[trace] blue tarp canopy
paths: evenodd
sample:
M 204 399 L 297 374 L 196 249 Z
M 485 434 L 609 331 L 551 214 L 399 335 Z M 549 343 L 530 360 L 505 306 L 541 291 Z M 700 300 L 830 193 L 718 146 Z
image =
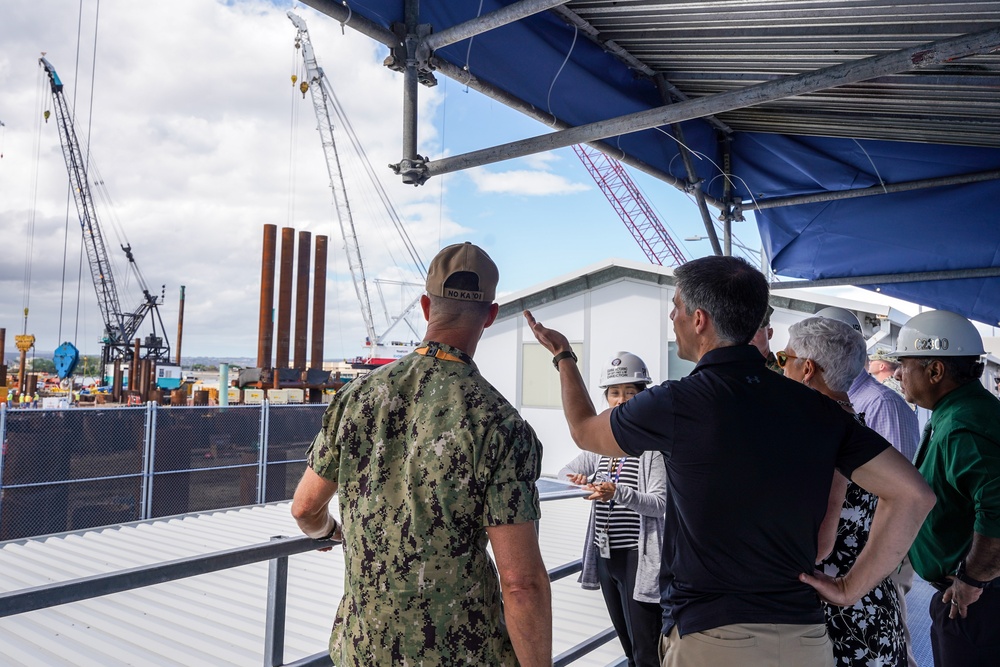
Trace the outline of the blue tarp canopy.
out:
M 416 55 L 426 71 L 451 76 L 557 127 L 576 128 L 673 105 L 683 134 L 670 125 L 637 120 L 625 130 L 596 129 L 585 140 L 601 140 L 618 151 L 613 156 L 682 186 L 700 188 L 724 217 L 753 211 L 773 271 L 784 276 L 860 286 L 995 325 L 1000 323 L 1000 60 L 1000 2 L 968 2 L 833 0 L 824 3 L 621 0 L 576 0 L 558 5 L 544 0 L 461 2 L 450 0 L 420 0 L 418 23 L 430 26 L 431 36 L 463 23 L 497 17 L 489 29 Z M 405 19 L 405 0 L 305 1 L 309 5 L 388 44 L 399 41 Z M 512 22 L 490 13 L 518 8 L 542 9 Z M 692 153 L 694 174 L 686 172 L 678 136 Z M 405 47 L 396 48 L 399 62 L 405 61 Z

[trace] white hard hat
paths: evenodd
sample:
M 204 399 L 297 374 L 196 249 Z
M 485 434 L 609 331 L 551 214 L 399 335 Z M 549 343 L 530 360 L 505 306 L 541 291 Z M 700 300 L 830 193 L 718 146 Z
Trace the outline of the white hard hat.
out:
M 822 309 L 815 313 L 815 317 L 823 317 L 839 321 L 850 326 L 855 330 L 862 334 L 862 327 L 859 319 L 855 314 L 848 310 L 843 308 L 830 306 Z
M 978 330 L 968 319 L 950 311 L 935 310 L 919 314 L 909 319 L 899 332 L 896 349 L 888 354 L 894 357 L 946 357 L 977 356 L 985 354 L 982 338 Z
M 646 365 L 641 358 L 634 354 L 625 351 L 621 351 L 616 353 L 602 368 L 598 387 L 605 388 L 613 385 L 628 384 L 650 384 L 652 381 L 648 373 Z

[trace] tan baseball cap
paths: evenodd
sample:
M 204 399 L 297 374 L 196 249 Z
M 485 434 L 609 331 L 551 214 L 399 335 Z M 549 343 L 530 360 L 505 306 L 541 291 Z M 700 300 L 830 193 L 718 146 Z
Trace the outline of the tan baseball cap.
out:
M 485 251 L 469 242 L 449 246 L 441 250 L 431 262 L 426 281 L 426 290 L 429 295 L 452 299 L 492 303 L 495 299 L 499 273 L 496 265 Z M 478 276 L 478 291 L 452 288 L 445 288 L 445 284 L 452 275 L 460 272 L 469 272 Z

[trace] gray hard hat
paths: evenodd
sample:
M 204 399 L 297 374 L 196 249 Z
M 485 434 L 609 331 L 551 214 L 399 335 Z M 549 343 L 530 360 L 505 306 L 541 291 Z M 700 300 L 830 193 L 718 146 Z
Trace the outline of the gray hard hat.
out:
M 979 356 L 985 353 L 982 337 L 974 325 L 966 318 L 953 312 L 942 310 L 935 310 L 918 314 L 907 321 L 901 329 L 897 339 L 896 349 L 887 355 L 898 358 L 907 357 L 946 357 Z
M 848 325 L 860 333 L 862 333 L 862 327 L 859 318 L 849 310 L 839 307 L 830 306 L 822 309 L 815 313 L 815 317 L 823 317 L 836 320 Z

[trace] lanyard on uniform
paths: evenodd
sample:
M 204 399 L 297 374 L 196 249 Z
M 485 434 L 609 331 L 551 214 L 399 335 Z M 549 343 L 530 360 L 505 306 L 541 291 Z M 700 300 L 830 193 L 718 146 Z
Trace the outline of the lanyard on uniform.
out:
M 607 473 L 609 480 L 614 482 L 617 486 L 624 463 L 625 457 L 615 457 L 608 460 Z M 613 498 L 608 501 L 608 512 L 604 529 L 606 533 L 609 528 L 611 513 L 614 510 L 615 502 Z M 612 478 L 612 467 L 616 468 Z
M 426 346 L 413 350 L 418 354 L 431 357 L 442 360 L 458 362 L 467 364 L 471 364 L 471 359 L 461 351 L 456 350 L 457 354 L 453 354 L 440 349 L 439 345 L 435 343 L 430 343 Z
M 617 485 L 624 463 L 625 457 L 616 457 L 609 460 L 608 465 L 608 478 Z M 616 465 L 617 466 L 613 478 L 612 477 L 611 468 Z

